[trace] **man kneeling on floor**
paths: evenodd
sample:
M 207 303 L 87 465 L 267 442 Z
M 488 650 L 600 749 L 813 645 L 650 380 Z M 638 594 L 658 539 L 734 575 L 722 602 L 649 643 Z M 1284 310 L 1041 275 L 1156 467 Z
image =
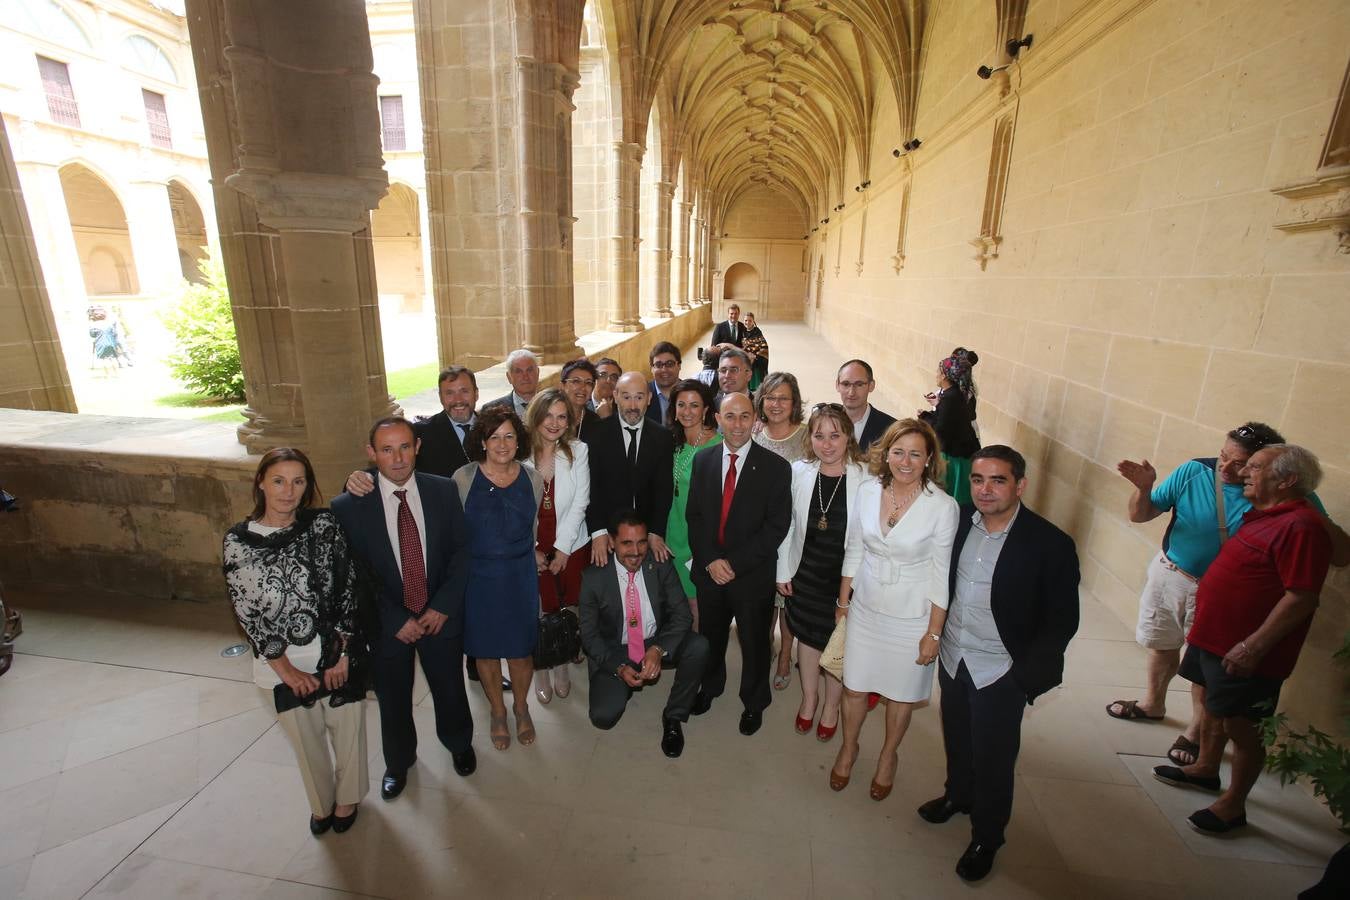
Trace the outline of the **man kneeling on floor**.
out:
M 655 683 L 663 667 L 675 666 L 675 678 L 663 715 L 662 750 L 667 757 L 680 757 L 684 746 L 682 724 L 687 720 L 708 660 L 708 641 L 692 629 L 692 612 L 672 560 L 660 562 L 649 552 L 647 525 L 635 510 L 619 514 L 609 530 L 615 552 L 607 565 L 587 568 L 583 573 L 579 599 L 580 632 L 590 671 L 590 719 L 596 727 L 607 730 L 617 725 L 633 692 Z
M 1318 459 L 1308 450 L 1293 444 L 1272 444 L 1253 454 L 1243 470 L 1244 494 L 1253 507 L 1244 514 L 1241 529 L 1226 542 L 1198 584 L 1194 623 L 1187 637 L 1188 648 L 1178 674 L 1204 688 L 1199 757 L 1191 766 L 1155 766 L 1154 777 L 1168 784 L 1219 792 L 1219 768 L 1227 740 L 1234 744 L 1230 784 L 1211 805 L 1192 814 L 1187 821 L 1202 834 L 1224 834 L 1247 824 L 1245 802 L 1263 767 L 1265 755 L 1258 722 L 1275 711 L 1282 684 L 1292 672 L 1316 610 L 1331 556 L 1331 542 L 1320 515 L 1306 499 L 1322 478 Z

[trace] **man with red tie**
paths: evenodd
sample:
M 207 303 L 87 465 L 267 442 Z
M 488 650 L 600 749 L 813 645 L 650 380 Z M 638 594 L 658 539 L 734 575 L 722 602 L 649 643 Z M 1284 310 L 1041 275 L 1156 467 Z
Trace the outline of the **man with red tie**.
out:
M 468 566 L 468 539 L 461 501 L 454 483 L 447 478 L 413 471 L 418 443 L 411 423 L 399 416 L 377 420 L 369 434 L 367 454 L 378 470 L 375 489 L 361 498 L 347 492 L 333 499 L 332 509 L 347 536 L 354 555 L 374 574 L 380 634 L 372 643 L 373 679 L 379 703 L 385 770 L 380 793 L 385 800 L 395 799 L 406 786 L 407 771 L 416 761 L 417 739 L 412 712 L 414 658 L 419 658 L 434 702 L 437 737 L 452 754 L 455 771 L 464 777 L 476 771 L 476 757 L 471 744 L 473 725 L 463 682 L 464 593 Z
M 736 619 L 742 658 L 740 697 L 743 707 L 739 731 L 752 736 L 761 727 L 763 711 L 771 703 L 770 677 L 777 549 L 787 532 L 791 516 L 791 467 L 784 459 L 750 441 L 755 416 L 749 396 L 728 393 L 717 416 L 724 443 L 700 451 L 693 460 L 686 516 L 692 554 L 691 577 L 697 590 L 701 632 L 709 640 L 710 660 L 692 710 L 695 715 L 704 714 L 726 686 L 725 658 L 731 622 Z
M 662 751 L 668 758 L 680 757 L 684 746 L 683 723 L 687 721 L 708 657 L 708 640 L 692 630 L 692 613 L 672 560 L 658 561 L 649 551 L 647 525 L 639 513 L 629 509 L 609 525 L 614 560 L 601 567 L 589 567 L 583 573 L 579 603 L 581 639 L 590 667 L 589 715 L 594 726 L 607 730 L 617 725 L 633 692 L 652 684 L 665 667 L 675 667 L 674 683 L 662 715 Z

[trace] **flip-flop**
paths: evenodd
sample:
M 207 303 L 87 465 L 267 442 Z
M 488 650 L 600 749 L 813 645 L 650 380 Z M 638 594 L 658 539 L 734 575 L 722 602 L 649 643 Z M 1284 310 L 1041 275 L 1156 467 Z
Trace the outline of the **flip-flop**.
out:
M 1179 735 L 1167 753 L 1167 758 L 1178 766 L 1193 765 L 1198 757 L 1199 749 L 1198 743 L 1189 740 L 1183 735 Z M 1181 754 L 1189 754 L 1189 759 L 1179 758 Z
M 1112 702 L 1105 707 L 1107 714 L 1113 718 L 1129 721 L 1136 720 L 1158 721 L 1164 719 L 1164 715 L 1149 715 L 1144 713 L 1139 709 L 1137 700 L 1117 700 Z M 1120 707 L 1119 711 L 1113 711 L 1113 707 Z

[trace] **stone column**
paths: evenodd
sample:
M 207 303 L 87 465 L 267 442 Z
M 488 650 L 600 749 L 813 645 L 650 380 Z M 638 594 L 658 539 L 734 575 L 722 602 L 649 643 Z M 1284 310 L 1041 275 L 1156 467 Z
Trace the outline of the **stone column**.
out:
M 0 406 L 74 413 L 77 409 L 56 325 L 6 128 L 0 116 L 0 321 L 8 324 L 0 330 Z M 48 197 L 48 203 L 59 202 L 57 197 Z
M 678 228 L 675 246 L 674 263 L 675 267 L 675 305 L 677 309 L 686 310 L 694 306 L 690 301 L 689 257 L 690 249 L 690 232 L 692 203 L 682 200 L 678 205 L 679 209 Z
M 362 463 L 366 432 L 372 419 L 397 409 L 388 396 L 385 383 L 368 216 L 388 187 L 380 144 L 376 86 L 364 5 L 358 0 L 293 0 L 285 5 L 258 0 L 225 0 L 223 25 L 229 41 L 223 52 L 229 71 L 238 142 L 237 171 L 225 179 L 226 185 L 252 200 L 258 223 L 276 231 L 280 270 L 285 273 L 290 341 L 304 414 L 305 443 L 325 491 L 336 490 L 351 467 Z
M 44 236 L 37 244 L 46 289 L 58 329 L 65 330 L 68 341 L 73 334 L 87 334 L 86 314 L 87 294 L 82 267 L 57 166 L 38 162 L 18 163 L 20 186 L 25 196 L 50 198 L 50 202 L 36 204 L 29 212 L 32 234 Z
M 704 253 L 705 249 L 704 234 L 705 230 L 700 207 L 695 207 L 696 211 L 692 220 L 692 232 L 691 236 L 693 243 L 690 294 L 691 302 L 696 306 L 705 300 L 703 289 Z
M 639 317 L 639 255 L 640 174 L 643 148 L 640 144 L 619 141 L 613 144 L 615 156 L 615 197 L 613 203 L 615 213 L 612 262 L 613 300 L 608 329 L 613 332 L 638 332 L 644 329 Z
M 149 178 L 132 180 L 126 206 L 127 221 L 141 294 L 151 297 L 172 297 L 178 294 L 182 280 L 177 243 L 166 180 Z
M 651 257 L 654 264 L 655 293 L 654 297 L 655 315 L 662 318 L 671 318 L 674 314 L 671 308 L 670 271 L 672 252 L 671 242 L 672 208 L 675 187 L 673 183 L 663 180 L 656 183 L 657 203 L 655 226 L 655 244 Z

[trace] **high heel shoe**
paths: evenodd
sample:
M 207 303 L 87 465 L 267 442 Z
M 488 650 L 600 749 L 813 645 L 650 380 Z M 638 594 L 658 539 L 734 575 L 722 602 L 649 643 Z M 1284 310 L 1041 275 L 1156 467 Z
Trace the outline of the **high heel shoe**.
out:
M 547 705 L 553 697 L 554 692 L 551 684 L 549 675 L 547 671 L 536 673 L 534 681 L 535 694 L 541 704 Z
M 811 729 L 814 719 L 797 716 L 795 720 L 795 729 L 798 734 L 807 734 Z
M 825 726 L 821 721 L 816 728 L 816 736 L 818 741 L 822 742 L 829 742 L 835 734 L 838 728 L 838 723 L 833 726 Z
M 876 708 L 881 698 L 879 693 L 869 692 L 867 696 L 867 709 L 870 711 Z
M 869 795 L 872 800 L 879 802 L 885 800 L 889 795 L 893 788 L 894 784 L 883 785 L 877 782 L 874 777 L 870 785 Z
M 830 770 L 829 785 L 832 791 L 839 792 L 845 789 L 851 780 L 851 775 L 845 775 L 841 776 L 832 769 Z
M 564 699 L 569 695 L 571 687 L 570 674 L 567 670 L 567 664 L 563 664 L 553 670 L 554 689 L 554 695 L 560 699 Z

